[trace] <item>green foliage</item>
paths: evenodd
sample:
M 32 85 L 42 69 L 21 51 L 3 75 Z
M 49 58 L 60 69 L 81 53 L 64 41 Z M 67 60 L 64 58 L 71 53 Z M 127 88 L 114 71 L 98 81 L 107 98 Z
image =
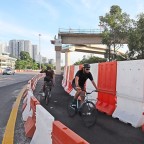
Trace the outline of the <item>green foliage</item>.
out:
M 102 38 L 103 36 L 102 43 L 107 45 L 109 49 L 109 61 L 110 59 L 110 50 L 112 46 L 114 49 L 114 59 L 116 59 L 116 53 L 117 49 L 118 49 L 123 45 L 123 41 L 126 39 L 128 30 L 129 30 L 131 23 L 131 19 L 130 19 L 128 14 L 124 13 L 122 13 L 122 9 L 118 6 L 116 5 L 112 5 L 108 14 L 107 12 L 104 17 L 100 17 L 100 22 L 103 26 L 104 27 L 104 31 L 102 33 Z
M 23 60 L 30 60 L 31 59 L 29 53 L 25 51 L 21 51 L 20 54 L 20 59 Z
M 134 21 L 134 25 L 135 27 L 130 30 L 129 35 L 128 42 L 129 52 L 130 50 L 129 54 L 129 58 L 132 59 L 144 59 L 144 13 L 142 13 L 138 15 L 138 20 L 136 21 Z
M 21 51 L 20 55 L 20 59 L 17 60 L 15 66 L 16 69 L 38 69 L 38 64 L 34 62 L 32 58 L 30 56 L 28 52 L 22 51 Z
M 105 62 L 108 61 L 104 58 L 101 58 L 93 56 L 91 56 L 87 58 L 83 57 L 83 59 L 79 61 L 74 63 L 74 65 L 81 65 L 79 64 L 90 63 L 88 64 L 95 63 Z

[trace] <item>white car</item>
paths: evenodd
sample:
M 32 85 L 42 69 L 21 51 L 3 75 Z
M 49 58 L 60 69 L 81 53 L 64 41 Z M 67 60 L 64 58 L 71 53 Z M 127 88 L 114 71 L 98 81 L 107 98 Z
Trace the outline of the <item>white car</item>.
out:
M 16 72 L 12 69 L 5 69 L 2 74 L 5 75 L 14 75 L 15 73 Z

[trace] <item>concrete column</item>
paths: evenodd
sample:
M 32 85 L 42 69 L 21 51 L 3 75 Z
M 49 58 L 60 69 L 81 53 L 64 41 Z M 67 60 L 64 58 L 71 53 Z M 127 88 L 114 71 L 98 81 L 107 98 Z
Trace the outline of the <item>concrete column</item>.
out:
M 70 52 L 65 52 L 65 66 L 69 66 L 70 64 Z
M 55 73 L 57 74 L 61 74 L 61 53 L 62 45 L 61 38 L 57 38 L 59 39 L 55 39 L 55 44 L 56 58 L 56 69 Z
M 61 74 L 61 51 L 56 51 L 56 72 L 54 73 L 58 74 Z

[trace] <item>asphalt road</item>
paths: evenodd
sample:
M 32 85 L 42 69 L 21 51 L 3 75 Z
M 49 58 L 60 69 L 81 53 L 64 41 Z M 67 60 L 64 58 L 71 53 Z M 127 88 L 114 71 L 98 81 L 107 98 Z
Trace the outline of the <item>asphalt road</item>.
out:
M 12 109 L 13 104 L 15 101 L 19 93 L 24 86 L 25 85 L 27 84 L 28 80 L 32 78 L 35 74 L 36 73 L 26 73 L 24 74 L 20 73 L 22 74 L 8 75 L 0 75 L 0 143 L 2 143 L 2 140 L 6 125 L 9 118 L 10 113 Z
M 82 123 L 82 121 L 79 115 L 74 116 L 76 117 L 71 118 L 68 116 L 67 111 L 67 105 L 68 101 L 72 98 L 69 94 L 66 93 L 61 85 L 62 80 L 62 76 L 56 76 L 56 83 L 54 88 L 52 92 L 52 97 L 50 102 L 48 106 L 45 105 L 44 100 L 41 100 L 41 105 L 47 109 L 55 118 L 55 120 L 57 120 L 61 121 L 61 122 L 72 130 L 86 140 L 91 144 L 144 144 L 144 132 L 141 131 L 141 128 L 135 128 L 128 124 L 122 122 L 117 119 L 112 118 L 112 117 L 105 114 L 99 112 L 95 126 L 94 126 L 90 128 L 86 128 Z M 34 92 L 35 96 L 39 99 L 39 98 L 38 94 L 42 87 L 43 82 L 42 78 L 38 83 Z

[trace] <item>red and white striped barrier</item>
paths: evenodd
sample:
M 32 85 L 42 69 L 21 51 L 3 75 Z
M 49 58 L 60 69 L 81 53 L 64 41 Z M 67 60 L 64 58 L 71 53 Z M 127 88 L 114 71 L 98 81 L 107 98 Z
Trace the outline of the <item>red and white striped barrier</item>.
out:
M 119 119 L 120 120 L 126 123 L 130 123 L 132 126 L 136 127 L 140 127 L 144 125 L 144 74 L 143 76 L 144 70 L 144 60 L 137 60 L 133 61 L 129 61 L 117 62 L 115 61 L 96 64 L 91 64 L 91 72 L 94 78 L 94 80 L 97 84 L 99 90 L 98 95 L 93 94 L 90 98 L 96 101 L 96 108 L 100 111 Z M 73 76 L 74 79 L 75 74 L 78 70 L 80 66 L 74 66 L 74 73 L 72 76 L 70 73 L 70 66 L 68 66 L 64 68 L 66 70 L 64 79 L 65 83 L 65 86 L 63 82 L 63 86 L 64 88 L 70 95 L 74 96 L 76 91 L 73 89 L 70 91 L 67 90 L 70 88 L 70 84 L 67 83 L 72 81 L 71 80 Z M 86 89 L 92 91 L 93 87 L 90 81 L 88 80 L 86 84 Z

